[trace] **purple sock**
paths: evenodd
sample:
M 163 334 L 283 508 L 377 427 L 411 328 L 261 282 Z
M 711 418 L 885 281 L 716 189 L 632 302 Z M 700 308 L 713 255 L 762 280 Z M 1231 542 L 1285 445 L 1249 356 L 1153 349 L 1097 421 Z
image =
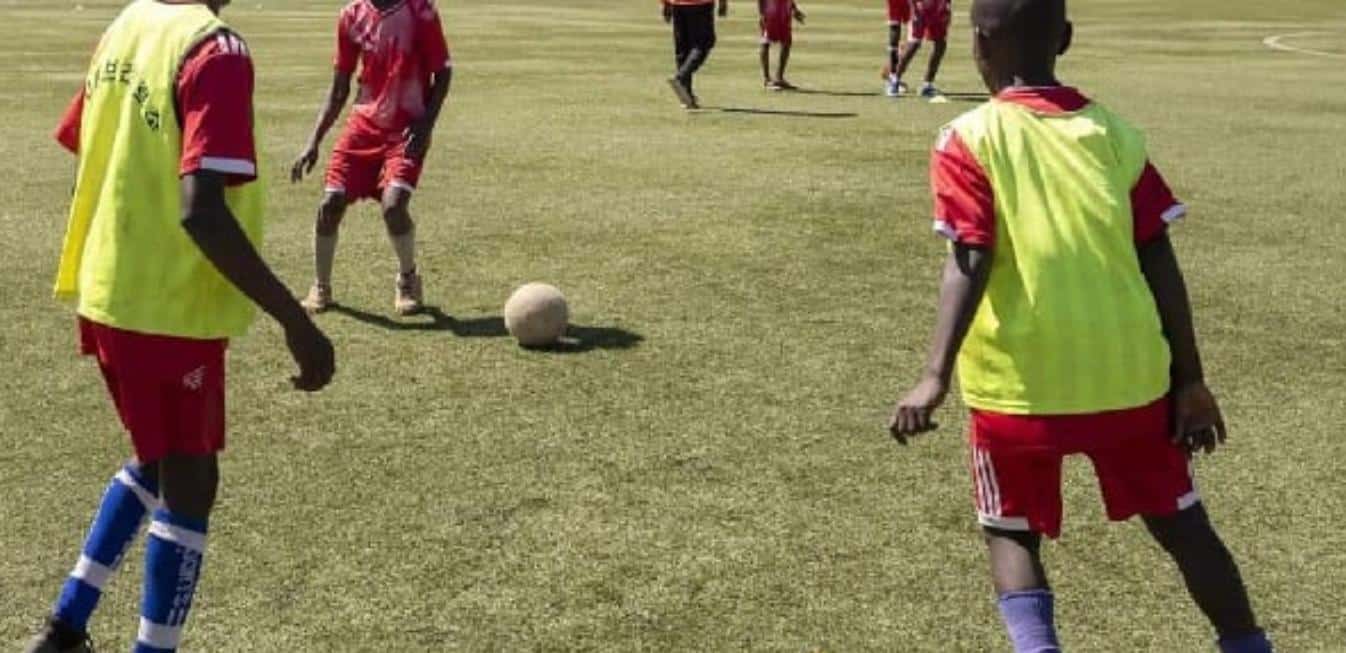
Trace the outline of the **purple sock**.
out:
M 1006 593 L 999 598 L 999 608 L 1016 653 L 1060 653 L 1060 648 L 1054 626 L 1054 595 L 1047 589 Z
M 1257 632 L 1234 638 L 1223 638 L 1218 641 L 1219 650 L 1223 653 L 1272 653 L 1273 649 L 1270 640 L 1263 631 Z

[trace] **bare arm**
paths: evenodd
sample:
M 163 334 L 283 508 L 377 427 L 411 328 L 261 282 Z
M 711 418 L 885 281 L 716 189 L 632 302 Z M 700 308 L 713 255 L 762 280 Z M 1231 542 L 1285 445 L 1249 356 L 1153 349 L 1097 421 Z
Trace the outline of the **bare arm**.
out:
M 1174 250 L 1167 233 L 1137 248 L 1142 272 L 1151 291 L 1172 356 L 1171 378 L 1174 407 L 1173 441 L 1189 451 L 1204 449 L 1209 453 L 1228 436 L 1217 402 L 1205 384 L 1203 367 L 1197 342 L 1187 288 Z
M 340 115 L 349 97 L 351 87 L 352 73 L 335 69 L 326 103 L 320 112 L 312 133 L 304 151 L 292 167 L 292 182 L 298 182 L 307 174 L 311 172 L 317 161 L 319 149 L 323 140 Z
M 962 245 L 955 243 L 945 265 L 935 329 L 922 378 L 917 384 L 898 404 L 889 422 L 889 429 L 894 438 L 905 445 L 908 436 L 933 430 L 936 426 L 931 420 L 932 413 L 943 401 L 950 386 L 958 352 L 984 295 L 989 278 L 992 253 L 986 250 Z
M 316 391 L 328 384 L 334 373 L 334 357 L 331 343 L 317 328 L 288 290 L 275 276 L 260 256 L 229 209 L 224 198 L 224 180 L 220 174 L 209 171 L 199 171 L 183 177 L 181 185 L 183 209 L 182 225 L 198 248 L 222 275 L 284 328 L 290 351 L 301 369 L 301 374 L 291 379 L 296 387 L 308 391 Z
M 452 66 L 446 66 L 434 74 L 430 93 L 426 103 L 426 110 L 422 117 L 409 127 L 407 133 L 408 142 L 407 147 L 408 156 L 415 159 L 423 158 L 429 147 L 431 137 L 444 104 L 450 91 L 453 71 Z

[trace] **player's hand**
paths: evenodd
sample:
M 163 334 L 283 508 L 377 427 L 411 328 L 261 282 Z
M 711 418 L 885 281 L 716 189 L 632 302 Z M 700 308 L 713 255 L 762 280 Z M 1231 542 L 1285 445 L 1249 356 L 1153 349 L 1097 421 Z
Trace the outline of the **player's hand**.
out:
M 793 17 L 799 24 L 804 25 L 806 20 L 806 14 L 801 10 L 795 7 Z
M 942 403 L 948 393 L 948 384 L 938 377 L 933 375 L 926 375 L 908 394 L 899 401 L 888 421 L 889 432 L 899 443 L 905 445 L 910 437 L 932 431 L 939 426 L 932 419 L 933 413 Z
M 307 174 L 311 173 L 316 164 L 318 157 L 317 146 L 309 146 L 294 163 L 291 170 L 291 179 L 292 183 L 296 183 L 302 180 Z
M 1227 440 L 1227 430 L 1218 403 L 1207 386 L 1201 382 L 1193 382 L 1180 387 L 1173 393 L 1174 429 L 1172 435 L 1172 442 L 1191 454 L 1204 450 L 1208 455 Z
M 662 5 L 662 15 L 664 22 L 669 23 L 673 20 L 673 9 L 672 5 L 666 3 Z
M 316 392 L 329 384 L 335 373 L 335 357 L 332 342 L 306 317 L 304 320 L 286 328 L 285 332 L 287 345 L 294 360 L 300 368 L 300 374 L 291 378 L 292 385 L 297 389 L 307 392 Z
M 729 8 L 727 0 L 722 0 L 719 2 L 718 13 L 718 17 L 726 17 L 728 14 L 728 10 Z
M 406 140 L 405 152 L 408 158 L 418 161 L 423 160 L 429 149 L 433 127 L 426 119 L 419 119 L 406 129 L 404 133 Z

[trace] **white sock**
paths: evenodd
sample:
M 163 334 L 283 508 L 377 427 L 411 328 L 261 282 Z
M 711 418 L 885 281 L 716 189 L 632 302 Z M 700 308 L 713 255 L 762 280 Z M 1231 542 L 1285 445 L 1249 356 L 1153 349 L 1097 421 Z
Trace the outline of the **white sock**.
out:
M 334 259 L 338 241 L 338 235 L 325 236 L 315 233 L 314 242 L 316 279 L 317 284 L 326 287 L 330 287 L 333 273 Z
M 408 275 L 416 271 L 415 256 L 415 230 L 414 226 L 407 232 L 399 236 L 390 235 L 389 237 L 399 261 L 399 270 L 402 275 Z

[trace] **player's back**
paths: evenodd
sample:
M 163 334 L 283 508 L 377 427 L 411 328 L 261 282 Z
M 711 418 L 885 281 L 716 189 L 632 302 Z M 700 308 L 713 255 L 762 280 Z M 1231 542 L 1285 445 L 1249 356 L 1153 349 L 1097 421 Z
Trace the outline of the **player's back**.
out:
M 1139 267 L 1130 192 L 1147 164 L 1143 135 L 1103 106 L 1085 100 L 1075 107 L 1044 106 L 995 99 L 952 122 L 949 133 L 956 133 L 985 172 L 995 205 L 995 250 L 986 299 L 971 331 L 963 367 L 970 397 L 985 409 L 1042 414 L 1089 412 L 1141 405 L 1162 394 L 1167 383 L 1168 351 L 1149 290 Z

